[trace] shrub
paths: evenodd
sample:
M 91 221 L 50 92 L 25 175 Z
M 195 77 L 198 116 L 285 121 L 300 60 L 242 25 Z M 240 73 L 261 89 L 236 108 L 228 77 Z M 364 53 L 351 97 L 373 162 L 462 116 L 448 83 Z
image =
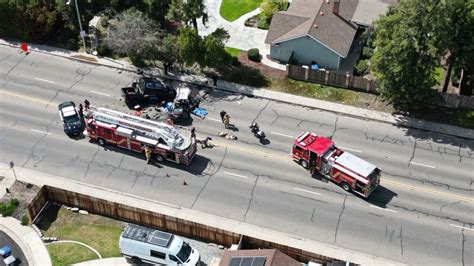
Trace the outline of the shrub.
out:
M 21 225 L 28 225 L 29 221 L 29 219 L 27 215 L 25 214 L 24 214 L 21 219 Z
M 367 73 L 368 69 L 368 60 L 361 60 L 356 64 L 355 69 L 355 75 L 360 76 L 361 76 Z
M 15 210 L 18 205 L 19 205 L 19 201 L 16 199 L 11 199 L 8 203 L 4 204 L 5 203 L 0 203 L 0 212 L 4 217 L 11 216 Z
M 259 54 L 259 50 L 257 48 L 253 48 L 253 49 L 248 50 L 248 59 L 255 62 L 260 62 L 261 60 L 261 55 Z
M 374 52 L 374 49 L 370 48 L 371 47 L 364 46 L 363 48 L 362 55 L 363 59 L 367 59 L 371 58 Z

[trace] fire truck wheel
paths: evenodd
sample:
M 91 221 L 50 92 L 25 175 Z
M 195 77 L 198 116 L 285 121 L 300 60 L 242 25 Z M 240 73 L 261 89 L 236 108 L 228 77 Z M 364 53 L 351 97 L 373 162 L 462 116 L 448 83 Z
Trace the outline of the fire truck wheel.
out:
M 307 161 L 305 160 L 300 160 L 300 164 L 301 164 L 303 168 L 308 169 L 308 165 L 309 166 Z
M 101 146 L 105 146 L 106 145 L 106 141 L 103 139 L 102 138 L 98 138 L 97 140 L 99 145 Z
M 350 185 L 346 182 L 342 182 L 341 185 L 341 186 L 345 191 L 349 192 L 351 189 Z
M 164 161 L 164 157 L 163 156 L 158 154 L 157 156 L 156 154 L 156 157 L 157 161 L 161 162 Z

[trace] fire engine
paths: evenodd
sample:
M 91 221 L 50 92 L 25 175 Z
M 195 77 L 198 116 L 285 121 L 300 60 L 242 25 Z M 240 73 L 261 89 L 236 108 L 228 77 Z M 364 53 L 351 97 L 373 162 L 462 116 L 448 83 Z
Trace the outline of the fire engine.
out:
M 304 132 L 295 139 L 292 151 L 293 160 L 297 161 L 305 168 L 310 170 L 312 174 L 320 174 L 324 177 L 340 185 L 344 190 L 353 192 L 367 198 L 378 186 L 380 182 L 381 170 L 373 165 L 360 158 L 353 155 L 336 147 L 331 139 L 325 137 L 319 136 L 314 133 Z
M 179 132 L 177 128 L 162 122 L 154 121 L 105 108 L 99 108 L 91 107 L 86 116 L 87 130 L 87 134 L 91 139 L 95 140 L 102 146 L 109 144 L 137 152 L 143 153 L 146 146 L 151 147 L 157 160 L 160 162 L 166 160 L 186 165 L 190 164 L 196 152 L 196 142 L 190 137 L 185 137 Z

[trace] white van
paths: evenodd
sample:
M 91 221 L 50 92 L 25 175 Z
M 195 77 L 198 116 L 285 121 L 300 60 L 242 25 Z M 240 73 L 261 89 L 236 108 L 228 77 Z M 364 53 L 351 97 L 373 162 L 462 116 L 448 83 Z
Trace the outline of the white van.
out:
M 179 237 L 169 233 L 133 224 L 127 224 L 119 239 L 119 243 L 121 254 L 127 258 L 131 258 L 134 263 L 139 264 L 142 262 L 156 264 L 156 263 L 170 265 L 200 265 L 200 255 L 198 251 L 193 248 Z

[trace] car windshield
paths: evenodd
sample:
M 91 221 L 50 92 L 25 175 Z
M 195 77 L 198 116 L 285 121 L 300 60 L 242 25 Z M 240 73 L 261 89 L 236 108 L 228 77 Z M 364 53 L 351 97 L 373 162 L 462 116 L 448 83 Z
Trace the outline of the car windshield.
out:
M 72 116 L 68 116 L 64 117 L 64 121 L 67 123 L 76 123 L 80 122 L 79 117 L 75 115 L 70 115 Z
M 176 256 L 182 261 L 180 262 L 186 262 L 188 259 L 191 253 L 192 249 L 190 245 L 185 242 L 183 242 L 183 244 L 180 250 L 177 254 Z

